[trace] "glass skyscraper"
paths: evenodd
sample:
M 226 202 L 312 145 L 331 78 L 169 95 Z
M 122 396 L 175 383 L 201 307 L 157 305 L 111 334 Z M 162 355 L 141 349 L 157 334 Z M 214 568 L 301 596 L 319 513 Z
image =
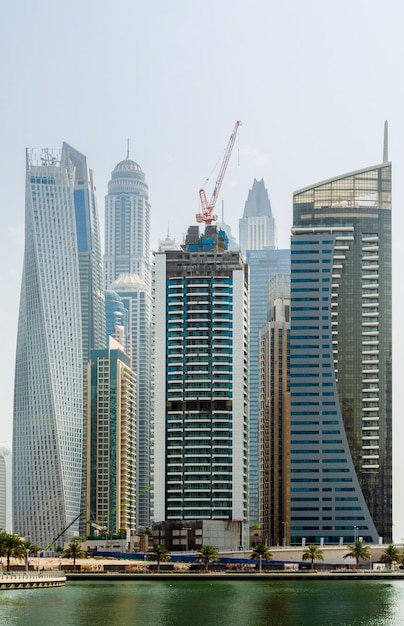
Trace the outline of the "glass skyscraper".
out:
M 78 533 L 81 507 L 84 407 L 84 373 L 91 348 L 105 346 L 105 308 L 102 284 L 102 264 L 93 178 L 85 157 L 65 143 L 61 152 L 47 150 L 27 152 L 25 236 L 25 248 L 17 342 L 14 405 L 13 444 L 13 532 L 20 533 L 40 547 L 46 547 L 62 530 L 71 525 L 62 541 Z
M 288 274 L 290 270 L 290 251 L 286 249 L 275 249 L 276 233 L 276 225 L 272 213 L 271 204 L 263 181 L 254 180 L 252 188 L 249 192 L 244 211 L 243 218 L 239 220 L 239 227 L 240 247 L 245 256 L 249 269 L 250 326 L 249 335 L 249 435 L 250 439 L 249 450 L 249 519 L 251 524 L 258 524 L 259 516 L 258 488 L 259 480 L 259 330 L 268 320 L 268 307 L 269 285 L 271 278 L 278 274 Z
M 318 542 L 322 536 L 326 542 L 350 541 L 363 536 L 364 541 L 391 541 L 392 531 L 392 373 L 391 208 L 391 165 L 386 158 L 382 164 L 337 177 L 294 193 L 294 223 L 292 240 L 291 329 L 291 543 L 298 542 L 304 537 L 309 542 Z
M 149 527 L 151 522 L 150 499 L 151 483 L 150 479 L 151 411 L 151 314 L 152 309 L 151 296 L 150 215 L 150 207 L 145 176 L 139 165 L 129 158 L 129 150 L 127 157 L 114 168 L 108 186 L 108 193 L 105 199 L 105 250 L 104 263 L 106 288 L 114 290 L 121 298 L 128 313 L 127 318 L 129 340 L 130 344 L 128 352 L 131 356 L 131 366 L 136 374 L 137 388 L 137 525 L 139 530 Z

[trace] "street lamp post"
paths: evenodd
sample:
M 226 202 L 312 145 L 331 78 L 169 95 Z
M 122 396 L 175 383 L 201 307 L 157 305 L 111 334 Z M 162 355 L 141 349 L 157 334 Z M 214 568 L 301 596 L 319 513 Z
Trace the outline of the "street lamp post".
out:
M 28 575 L 29 567 L 29 555 L 30 551 L 28 547 L 26 550 L 26 572 Z
M 259 572 L 261 575 L 262 571 L 262 554 L 260 554 L 259 557 Z
M 186 552 L 188 552 L 189 544 L 189 531 L 193 529 L 190 527 L 185 527 L 182 529 L 186 531 Z
M 282 522 L 283 534 L 283 546 L 286 546 L 287 544 L 287 528 L 288 522 L 284 521 Z

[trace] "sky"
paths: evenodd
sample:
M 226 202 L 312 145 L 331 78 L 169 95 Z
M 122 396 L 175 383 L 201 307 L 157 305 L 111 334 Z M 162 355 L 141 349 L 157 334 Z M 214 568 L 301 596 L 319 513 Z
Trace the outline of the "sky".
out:
M 15 350 L 24 244 L 25 148 L 61 148 L 63 140 L 85 154 L 94 172 L 101 224 L 104 216 L 104 198 L 112 169 L 125 157 L 129 138 L 130 154 L 146 174 L 152 211 L 152 249 L 169 233 L 179 244 L 199 209 L 199 189 L 204 186 L 210 198 L 223 154 L 236 120 L 242 121 L 217 206 L 238 239 L 238 222 L 254 178 L 264 179 L 277 223 L 279 247 L 289 247 L 293 192 L 331 177 L 381 163 L 384 120 L 389 121 L 389 158 L 393 164 L 393 254 L 394 532 L 395 541 L 404 541 L 404 502 L 398 487 L 404 470 L 401 378 L 403 371 L 404 330 L 399 318 L 404 298 L 400 283 L 400 236 L 404 229 L 404 154 L 404 91 L 402 81 L 404 5 L 397 0 L 283 0 L 121 0 L 17 1 L 5 0 L 0 9 L 0 206 L 2 226 L 0 230 L 0 326 L 2 330 L 2 357 L 0 361 L 0 441 L 11 441 Z

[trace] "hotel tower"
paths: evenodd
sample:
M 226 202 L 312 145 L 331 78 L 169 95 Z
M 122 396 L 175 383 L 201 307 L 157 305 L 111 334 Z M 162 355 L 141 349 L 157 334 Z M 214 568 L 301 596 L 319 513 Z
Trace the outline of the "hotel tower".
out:
M 384 158 L 381 164 L 333 178 L 294 193 L 294 221 L 291 251 L 291 324 L 290 355 L 291 424 L 291 542 L 296 543 L 305 538 L 307 542 L 349 542 L 362 537 L 365 542 L 391 541 L 392 532 L 392 321 L 391 250 L 391 166 L 387 157 L 387 131 L 386 127 Z

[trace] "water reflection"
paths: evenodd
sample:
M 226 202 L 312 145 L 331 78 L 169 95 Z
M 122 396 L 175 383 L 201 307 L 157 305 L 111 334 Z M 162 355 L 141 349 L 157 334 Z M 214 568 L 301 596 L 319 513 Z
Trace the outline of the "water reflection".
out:
M 102 582 L 69 582 L 65 588 L 37 590 L 2 591 L 0 595 L 0 626 L 130 626 L 294 626 L 404 626 L 404 581 L 293 581 L 177 581 Z

